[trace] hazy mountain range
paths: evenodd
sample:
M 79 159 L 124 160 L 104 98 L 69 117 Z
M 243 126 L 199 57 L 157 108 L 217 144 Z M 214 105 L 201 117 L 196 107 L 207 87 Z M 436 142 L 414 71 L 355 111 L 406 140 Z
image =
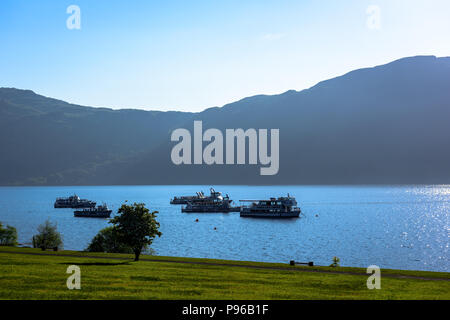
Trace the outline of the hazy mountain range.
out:
M 356 70 L 339 77 L 321 82 L 309 89 L 301 91 L 289 91 L 279 95 L 260 95 L 246 98 L 219 108 L 211 108 L 199 113 L 142 111 L 84 107 L 45 97 L 28 90 L 0 88 L 0 185 L 94 185 L 117 184 L 450 184 L 450 58 L 437 58 L 433 56 L 420 56 L 401 59 L 379 67 Z M 170 159 L 170 152 L 175 143 L 170 141 L 171 132 L 177 128 L 186 128 L 192 131 L 194 120 L 202 120 L 204 129 L 249 128 L 280 128 L 280 174 L 273 176 L 259 176 L 259 166 L 238 165 L 230 166 L 174 166 Z

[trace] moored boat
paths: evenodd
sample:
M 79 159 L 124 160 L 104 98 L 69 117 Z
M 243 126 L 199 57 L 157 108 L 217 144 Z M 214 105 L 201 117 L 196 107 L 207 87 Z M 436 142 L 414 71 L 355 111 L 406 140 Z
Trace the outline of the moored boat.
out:
M 177 197 L 175 196 L 172 200 L 171 198 L 170 204 L 177 205 L 183 204 L 187 204 L 188 202 L 197 201 L 201 200 L 206 198 L 202 191 L 198 192 L 197 192 L 195 196 L 183 196 Z
M 89 208 L 81 210 L 74 211 L 74 216 L 77 217 L 81 217 L 100 218 L 109 218 L 112 212 L 113 211 L 109 209 L 106 204 L 104 204 L 93 208 Z
M 268 200 L 239 200 L 242 202 L 251 202 L 250 206 L 242 206 L 240 212 L 241 217 L 268 218 L 298 218 L 301 212 L 300 208 L 297 207 L 297 203 L 296 199 L 288 194 L 288 197 L 271 198 Z
M 211 193 L 210 196 L 192 200 L 186 202 L 186 206 L 182 207 L 182 212 L 195 212 L 199 213 L 206 212 L 221 212 L 225 213 L 230 212 L 239 212 L 241 207 L 232 207 L 232 201 L 228 195 L 223 196 L 220 192 L 216 192 L 212 187 L 210 190 Z
M 189 213 L 200 213 L 215 212 L 219 213 L 238 212 L 240 211 L 240 207 L 235 207 L 231 206 L 231 199 L 230 201 L 224 200 L 226 201 L 218 202 L 211 202 L 193 203 L 189 202 L 185 207 L 182 207 L 182 212 Z
M 79 199 L 81 198 L 76 195 L 74 195 L 67 198 L 57 198 L 54 204 L 54 208 L 94 208 L 96 204 L 96 202 L 85 199 Z

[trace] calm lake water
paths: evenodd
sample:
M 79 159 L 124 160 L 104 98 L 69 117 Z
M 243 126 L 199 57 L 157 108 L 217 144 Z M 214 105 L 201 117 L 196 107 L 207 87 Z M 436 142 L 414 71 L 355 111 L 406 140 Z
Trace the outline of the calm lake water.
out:
M 300 261 L 312 261 L 319 265 L 330 265 L 333 256 L 339 256 L 342 266 L 353 266 L 366 267 L 373 264 L 386 268 L 444 271 L 450 272 L 449 238 L 450 186 L 385 186 L 381 187 L 313 186 L 215 186 L 216 190 L 228 194 L 238 204 L 239 199 L 261 199 L 289 194 L 296 197 L 303 213 L 301 219 L 285 220 L 273 220 L 240 218 L 239 213 L 207 213 L 197 214 L 181 213 L 181 207 L 168 204 L 172 196 L 190 195 L 201 190 L 209 194 L 209 186 L 97 186 L 93 187 L 0 187 L 0 221 L 18 228 L 19 243 L 30 244 L 32 235 L 36 233 L 36 227 L 47 219 L 56 223 L 63 236 L 65 249 L 84 250 L 99 230 L 109 225 L 107 219 L 74 218 L 72 209 L 53 209 L 55 197 L 68 196 L 75 193 L 81 197 L 94 200 L 98 203 L 106 202 L 115 214 L 123 202 L 144 202 L 150 209 L 159 211 L 158 217 L 163 235 L 154 241 L 152 247 L 158 255 L 275 262 L 287 263 L 291 258 Z

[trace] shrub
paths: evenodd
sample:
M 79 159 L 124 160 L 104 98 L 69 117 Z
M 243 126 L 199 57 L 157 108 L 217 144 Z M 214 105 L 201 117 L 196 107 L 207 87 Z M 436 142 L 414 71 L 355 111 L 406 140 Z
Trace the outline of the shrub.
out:
M 63 242 L 60 234 L 57 230 L 56 224 L 52 224 L 48 219 L 44 224 L 38 226 L 38 235 L 33 236 L 32 240 L 34 248 L 41 248 L 42 250 L 51 249 L 57 250 L 61 249 Z
M 113 227 L 108 227 L 99 231 L 97 235 L 93 238 L 91 242 L 85 251 L 92 252 L 97 252 L 118 253 L 133 253 L 133 249 L 130 247 L 120 242 L 120 241 L 115 228 Z
M 16 228 L 13 227 L 8 225 L 7 225 L 5 229 L 0 221 L 0 246 L 16 246 L 18 237 Z

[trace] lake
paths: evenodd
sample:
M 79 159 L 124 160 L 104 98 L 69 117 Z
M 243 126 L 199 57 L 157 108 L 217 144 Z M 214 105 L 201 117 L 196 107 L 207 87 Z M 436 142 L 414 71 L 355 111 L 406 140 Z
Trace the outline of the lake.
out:
M 74 218 L 72 209 L 53 209 L 54 198 L 70 196 L 75 193 L 80 196 L 101 203 L 105 201 L 115 214 L 123 202 L 143 202 L 152 210 L 160 211 L 157 218 L 161 225 L 162 237 L 155 240 L 152 247 L 158 255 L 289 263 L 289 260 L 312 261 L 318 265 L 330 265 L 334 256 L 339 257 L 342 266 L 366 267 L 370 265 L 377 265 L 383 268 L 441 271 L 449 272 L 449 240 L 450 186 L 214 186 L 217 191 L 227 194 L 238 204 L 240 199 L 262 199 L 289 194 L 296 197 L 302 212 L 301 219 L 275 220 L 241 218 L 238 213 L 181 213 L 181 206 L 169 205 L 172 196 L 193 195 L 199 190 L 209 194 L 209 186 L 78 186 L 74 187 L 0 187 L 0 222 L 17 227 L 20 243 L 30 245 L 32 235 L 36 233 L 37 226 L 49 219 L 56 224 L 63 237 L 65 250 L 84 250 L 99 230 L 109 225 L 107 219 Z

